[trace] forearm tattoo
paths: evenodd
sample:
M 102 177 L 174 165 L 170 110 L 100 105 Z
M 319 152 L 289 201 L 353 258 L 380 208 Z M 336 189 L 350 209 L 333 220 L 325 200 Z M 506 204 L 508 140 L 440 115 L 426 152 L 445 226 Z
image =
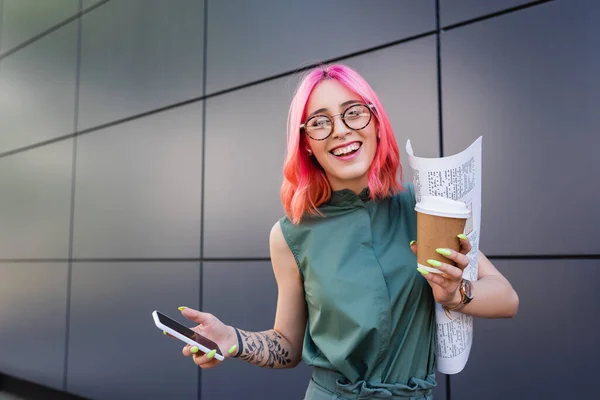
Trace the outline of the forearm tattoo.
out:
M 289 355 L 288 343 L 280 334 L 273 330 L 262 332 L 251 332 L 238 330 L 241 336 L 243 352 L 236 357 L 248 362 L 262 367 L 277 368 L 281 368 L 286 366 L 291 363 L 291 359 Z

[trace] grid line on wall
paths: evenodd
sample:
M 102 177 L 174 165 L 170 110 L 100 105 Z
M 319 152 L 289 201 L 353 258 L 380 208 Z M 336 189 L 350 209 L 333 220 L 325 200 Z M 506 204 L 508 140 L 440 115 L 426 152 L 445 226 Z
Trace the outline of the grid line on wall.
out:
M 70 259 L 52 258 L 20 258 L 16 259 L 4 258 L 0 258 L 0 264 L 5 263 L 66 263 L 71 262 L 75 263 L 124 262 L 271 262 L 271 257 L 234 257 L 230 258 L 224 257 L 216 258 L 74 258 Z M 493 254 L 489 255 L 485 254 L 487 258 L 492 260 L 600 260 L 600 254 L 532 254 L 510 255 Z
M 412 41 L 437 34 L 435 30 L 398 40 L 341 56 L 322 61 L 289 71 L 250 82 L 206 95 L 203 87 L 203 95 L 157 108 L 92 127 L 70 133 L 41 142 L 25 146 L 0 153 L 0 158 L 12 155 L 37 148 L 54 143 L 69 139 L 75 136 L 79 136 L 101 130 L 163 112 L 185 106 L 190 104 L 209 99 L 278 79 L 291 76 L 313 68 L 319 65 L 324 64 L 338 62 L 349 58 L 354 57 Z
M 443 132 L 443 112 L 442 89 L 441 42 L 441 31 L 440 0 L 435 0 L 436 33 L 435 37 L 436 41 L 436 70 L 437 92 L 438 123 L 439 157 L 444 157 Z M 446 400 L 451 400 L 451 374 L 444 374 L 445 384 L 445 394 Z
M 73 253 L 74 231 L 75 199 L 76 187 L 77 143 L 77 136 L 74 136 L 72 146 L 72 162 L 70 212 L 68 248 L 67 283 L 66 306 L 65 331 L 65 343 L 63 369 L 63 390 L 67 392 L 68 363 L 69 351 L 71 300 L 72 286 Z M 77 19 L 77 42 L 76 40 L 77 51 L 75 92 L 73 128 L 76 131 L 78 124 L 79 100 L 79 88 L 82 52 L 82 17 Z M 83 6 L 83 0 L 79 0 L 79 15 Z
M 254 258 L 204 258 L 204 212 L 206 152 L 206 100 L 215 97 L 247 88 L 301 72 L 315 66 L 314 64 L 294 71 L 289 71 L 210 94 L 206 95 L 206 83 L 207 77 L 206 64 L 207 46 L 208 0 L 204 2 L 203 72 L 202 77 L 203 83 L 202 96 L 118 120 L 77 132 L 80 65 L 81 61 L 82 15 L 110 1 L 104 0 L 82 12 L 82 0 L 80 0 L 79 13 L 30 40 L 5 53 L 0 55 L 0 60 L 67 24 L 79 18 L 78 25 L 75 112 L 73 133 L 2 153 L 0 157 L 8 156 L 73 138 L 73 154 L 70 226 L 69 224 L 69 259 L 0 259 L 0 263 L 48 262 L 68 262 L 67 317 L 67 327 L 65 343 L 64 391 L 67 387 L 67 373 L 71 279 L 72 263 L 79 262 L 200 262 L 199 267 L 200 271 L 199 309 L 202 309 L 203 268 L 205 262 L 239 262 L 270 261 L 270 257 Z M 202 136 L 200 226 L 200 258 L 91 258 L 79 259 L 73 258 L 73 241 L 77 136 L 96 131 L 193 103 L 204 100 L 202 107 Z M 441 33 L 450 30 L 547 3 L 554 0 L 541 0 L 454 24 L 440 27 L 440 14 L 439 0 L 436 0 L 436 30 L 346 55 L 331 59 L 325 62 L 334 62 L 361 55 L 433 35 L 436 35 L 439 135 L 440 156 L 443 156 L 443 130 L 441 64 Z M 487 255 L 490 260 L 535 260 L 600 259 L 600 254 L 559 254 L 553 255 L 530 254 L 526 255 Z M 450 375 L 446 375 L 446 399 L 451 400 Z M 198 369 L 198 399 L 201 400 L 202 369 Z M 3 13 L 3 0 L 0 0 L 0 21 Z
M 321 64 L 339 62 L 346 59 L 366 54 L 423 38 L 432 36 L 448 30 L 468 25 L 492 18 L 504 15 L 550 2 L 555 0 L 540 0 L 493 13 L 492 13 L 466 21 L 446 26 L 435 30 L 422 33 L 350 53 L 325 60 L 281 73 L 212 93 L 206 95 L 206 87 L 204 87 L 202 96 L 189 99 L 102 124 L 79 131 L 75 131 L 47 140 L 0 153 L 0 158 L 35 149 L 47 145 L 70 139 L 74 137 L 90 133 L 177 108 L 201 101 L 265 83 L 278 79 L 291 76 L 303 72 Z M 36 40 L 81 16 L 112 0 L 103 0 L 84 10 L 41 34 L 36 36 Z M 5 53 L 0 56 L 0 60 L 9 54 Z M 205 72 L 203 72 L 203 79 L 206 79 Z M 32 39 L 26 44 L 31 44 Z M 22 44 L 21 48 L 26 46 Z
M 1 47 L 2 41 L 2 37 L 3 13 L 3 0 L 0 0 L 0 49 Z
M 509 14 L 526 9 L 541 5 L 547 3 L 555 1 L 556 0 L 538 0 L 523 4 L 509 8 L 495 12 L 456 23 L 450 24 L 442 27 L 440 31 L 445 32 L 457 28 L 469 25 L 501 16 Z M 437 3 L 440 0 L 436 0 Z
M 202 259 L 204 253 L 204 239 L 205 201 L 205 181 L 206 159 L 206 121 L 207 117 L 206 112 L 206 100 L 203 100 L 202 109 L 202 134 L 201 149 L 201 189 L 200 212 L 200 249 L 199 253 Z M 207 46 L 208 42 L 207 38 L 208 32 L 207 26 L 208 22 L 208 0 L 204 0 L 204 11 L 203 19 L 204 23 L 203 32 L 203 50 L 202 97 L 206 99 L 207 71 Z M 203 311 L 204 263 L 203 258 L 199 264 L 199 287 L 198 310 Z M 197 374 L 197 396 L 198 400 L 202 400 L 202 369 L 198 367 Z
M 67 18 L 25 41 L 11 48 L 0 54 L 0 61 L 5 58 L 19 51 L 37 41 L 54 32 L 58 30 L 64 26 L 78 19 L 84 15 L 105 4 L 112 0 L 102 0 L 85 10 L 82 10 L 81 2 L 79 6 L 79 11 L 74 15 Z

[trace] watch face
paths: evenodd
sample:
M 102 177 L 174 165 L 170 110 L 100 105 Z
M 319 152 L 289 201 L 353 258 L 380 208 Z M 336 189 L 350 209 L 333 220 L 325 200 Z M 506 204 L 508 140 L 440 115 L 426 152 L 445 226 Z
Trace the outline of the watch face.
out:
M 472 299 L 472 286 L 470 281 L 469 280 L 465 280 L 464 283 L 464 290 L 465 294 L 468 299 Z

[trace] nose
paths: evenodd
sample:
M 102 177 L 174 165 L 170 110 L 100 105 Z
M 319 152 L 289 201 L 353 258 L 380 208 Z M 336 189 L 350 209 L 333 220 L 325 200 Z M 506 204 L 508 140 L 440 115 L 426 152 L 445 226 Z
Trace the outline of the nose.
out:
M 338 115 L 332 116 L 333 125 L 332 130 L 333 128 L 332 137 L 334 138 L 338 138 L 340 139 L 346 136 L 350 131 L 343 121 L 341 116 L 339 113 Z

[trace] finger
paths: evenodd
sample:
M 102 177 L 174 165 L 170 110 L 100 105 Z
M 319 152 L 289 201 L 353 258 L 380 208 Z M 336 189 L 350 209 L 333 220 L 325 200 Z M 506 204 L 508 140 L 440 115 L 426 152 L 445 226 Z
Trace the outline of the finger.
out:
M 441 263 L 436 260 L 428 260 L 428 263 L 433 266 L 441 272 L 441 276 L 445 279 L 450 281 L 459 282 L 462 278 L 463 272 L 461 268 L 445 263 Z
M 194 363 L 200 367 L 203 367 L 208 364 L 214 361 L 219 361 L 214 358 L 216 351 L 217 350 L 213 350 L 208 353 L 205 354 L 200 351 L 195 352 L 192 357 L 193 357 Z
M 187 357 L 191 356 L 193 353 L 191 351 L 192 346 L 188 344 L 184 346 L 182 350 L 182 354 Z
M 212 314 L 206 313 L 183 306 L 178 308 L 186 319 L 190 320 L 199 324 L 205 323 L 213 318 Z
M 432 272 L 452 281 L 459 281 L 462 276 L 463 271 L 460 267 L 451 265 L 447 263 L 443 263 L 436 260 L 430 259 L 426 262 L 431 266 L 428 272 Z M 423 273 L 428 268 L 418 268 L 419 272 Z
M 472 247 L 469 240 L 466 235 L 462 234 L 458 235 L 458 236 L 461 248 L 460 253 L 465 254 L 466 254 L 471 251 Z
M 469 260 L 466 255 L 447 248 L 437 248 L 436 251 L 439 254 L 455 262 L 460 269 L 464 269 L 469 265 Z
M 213 368 L 220 364 L 222 362 L 215 359 L 201 365 L 200 367 L 203 369 L 208 369 Z
M 441 263 L 436 260 L 428 260 L 429 264 L 432 265 L 437 272 L 436 273 L 432 273 L 423 268 L 416 268 L 430 283 L 433 283 L 439 286 L 445 290 L 455 290 L 462 276 L 462 270 L 449 264 Z
M 167 332 L 165 331 L 163 331 L 163 333 L 164 335 L 174 339 L 176 339 L 176 338 Z
M 223 361 L 220 361 L 215 358 L 214 358 L 198 366 L 203 369 L 208 369 L 213 368 L 220 364 Z
M 417 253 L 417 244 L 415 240 L 414 240 L 410 242 L 410 247 L 414 254 L 416 255 Z
M 451 281 L 445 278 L 440 274 L 432 273 L 430 273 L 424 270 L 426 273 L 421 272 L 421 274 L 430 284 L 434 284 L 439 286 L 443 288 L 445 290 L 450 289 L 450 287 Z

